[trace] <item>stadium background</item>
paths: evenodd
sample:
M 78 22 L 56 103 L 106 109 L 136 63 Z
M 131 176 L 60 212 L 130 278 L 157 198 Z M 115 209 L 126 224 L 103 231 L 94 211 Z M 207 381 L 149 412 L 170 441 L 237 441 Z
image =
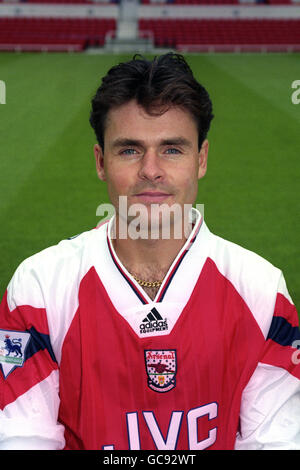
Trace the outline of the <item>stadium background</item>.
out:
M 240 2 L 236 0 L 179 0 L 160 2 L 144 0 L 138 5 L 115 2 L 96 2 L 81 0 L 34 0 L 25 2 L 0 1 L 0 80 L 6 84 L 6 104 L 0 104 L 0 223 L 1 229 L 0 252 L 0 291 L 1 297 L 17 265 L 25 258 L 63 239 L 94 227 L 99 221 L 96 212 L 98 205 L 108 201 L 105 185 L 97 179 L 92 149 L 95 139 L 88 122 L 91 99 L 103 75 L 112 65 L 130 58 L 136 52 L 152 55 L 169 50 L 177 50 L 184 53 L 196 76 L 207 88 L 213 101 L 215 117 L 209 134 L 210 148 L 207 176 L 199 183 L 198 203 L 204 203 L 206 223 L 213 232 L 258 253 L 283 270 L 290 293 L 299 311 L 300 305 L 299 274 L 299 233 L 300 225 L 299 180 L 300 172 L 299 153 L 300 105 L 292 102 L 293 82 L 300 79 L 300 2 L 289 0 L 271 0 L 267 3 Z

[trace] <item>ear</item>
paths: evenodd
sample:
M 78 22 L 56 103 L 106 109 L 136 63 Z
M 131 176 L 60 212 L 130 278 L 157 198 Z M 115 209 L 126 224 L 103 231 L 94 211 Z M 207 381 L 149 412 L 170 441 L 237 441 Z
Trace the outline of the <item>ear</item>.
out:
M 99 179 L 100 179 L 103 181 L 107 180 L 106 179 L 104 165 L 104 155 L 102 149 L 99 144 L 95 144 L 93 149 L 96 163 L 96 168 Z
M 199 164 L 198 175 L 198 179 L 200 179 L 205 176 L 207 169 L 207 160 L 208 156 L 209 144 L 208 140 L 206 138 L 202 144 L 201 148 L 199 152 Z

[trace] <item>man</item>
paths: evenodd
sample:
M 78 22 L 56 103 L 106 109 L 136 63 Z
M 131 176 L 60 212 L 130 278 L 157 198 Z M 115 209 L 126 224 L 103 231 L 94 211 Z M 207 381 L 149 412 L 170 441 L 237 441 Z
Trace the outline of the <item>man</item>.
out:
M 213 114 L 208 93 L 194 78 L 182 56 L 167 54 L 150 61 L 139 58 L 112 68 L 104 79 L 93 100 L 90 120 L 98 141 L 94 148 L 98 177 L 106 182 L 109 196 L 116 213 L 109 221 L 96 228 L 48 249 L 24 261 L 13 276 L 1 305 L 1 427 L 0 442 L 3 449 L 103 449 L 107 450 L 240 449 L 300 449 L 300 373 L 297 349 L 299 334 L 297 313 L 288 293 L 281 271 L 257 255 L 211 233 L 198 210 L 190 208 L 196 199 L 199 180 L 205 175 L 208 155 L 207 134 Z

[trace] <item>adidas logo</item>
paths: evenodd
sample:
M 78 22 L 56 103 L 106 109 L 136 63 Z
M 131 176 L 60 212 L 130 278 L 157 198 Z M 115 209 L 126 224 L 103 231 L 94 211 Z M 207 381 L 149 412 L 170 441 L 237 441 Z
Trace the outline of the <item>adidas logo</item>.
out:
M 151 309 L 151 310 L 147 315 L 140 325 L 140 333 L 142 334 L 159 331 L 167 330 L 168 329 L 167 318 L 163 319 L 160 314 L 155 307 Z

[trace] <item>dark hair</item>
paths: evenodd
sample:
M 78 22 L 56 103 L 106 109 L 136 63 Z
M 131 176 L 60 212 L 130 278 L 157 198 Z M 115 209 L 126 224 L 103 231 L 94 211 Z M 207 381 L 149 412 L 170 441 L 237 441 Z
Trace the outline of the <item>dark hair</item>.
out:
M 98 143 L 104 150 L 104 134 L 106 119 L 109 110 L 122 105 L 134 99 L 150 114 L 159 115 L 166 111 L 172 106 L 178 106 L 190 112 L 197 124 L 199 136 L 198 141 L 199 149 L 207 135 L 213 115 L 212 110 L 212 104 L 208 93 L 204 87 L 196 81 L 190 68 L 182 55 L 174 53 L 168 53 L 157 57 L 150 61 L 139 55 L 135 55 L 129 62 L 119 64 L 111 68 L 103 79 L 101 84 L 92 100 L 92 110 L 90 116 L 90 123 L 95 132 Z

